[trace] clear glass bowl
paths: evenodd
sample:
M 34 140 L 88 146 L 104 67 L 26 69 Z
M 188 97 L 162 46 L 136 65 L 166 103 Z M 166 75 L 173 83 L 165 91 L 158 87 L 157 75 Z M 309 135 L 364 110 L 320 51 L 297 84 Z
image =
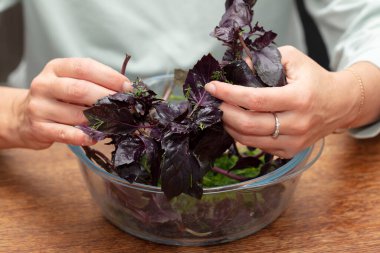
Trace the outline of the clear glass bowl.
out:
M 82 149 L 77 146 L 69 146 L 75 155 L 79 158 L 83 175 L 93 198 L 100 208 L 107 219 L 122 230 L 137 237 L 162 244 L 190 246 L 209 245 L 222 243 L 235 240 L 257 232 L 274 221 L 286 208 L 295 190 L 299 179 L 303 172 L 312 166 L 319 157 L 323 149 L 324 140 L 321 140 L 298 154 L 286 164 L 274 171 L 256 179 L 236 184 L 221 187 L 205 188 L 203 197 L 199 200 L 183 194 L 168 201 L 159 187 L 140 184 L 131 184 L 116 175 L 107 172 L 88 159 Z M 145 82 L 154 86 L 172 80 L 172 76 L 167 75 L 145 80 Z M 103 151 L 104 145 L 95 148 Z

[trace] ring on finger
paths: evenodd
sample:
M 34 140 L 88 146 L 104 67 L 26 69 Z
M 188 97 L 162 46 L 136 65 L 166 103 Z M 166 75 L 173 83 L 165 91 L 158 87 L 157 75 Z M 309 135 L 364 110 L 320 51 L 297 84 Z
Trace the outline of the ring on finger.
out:
M 280 132 L 280 125 L 281 125 L 278 117 L 276 113 L 274 112 L 271 113 L 273 114 L 275 121 L 275 126 L 274 124 L 275 128 L 274 131 L 271 136 L 275 139 L 279 136 Z

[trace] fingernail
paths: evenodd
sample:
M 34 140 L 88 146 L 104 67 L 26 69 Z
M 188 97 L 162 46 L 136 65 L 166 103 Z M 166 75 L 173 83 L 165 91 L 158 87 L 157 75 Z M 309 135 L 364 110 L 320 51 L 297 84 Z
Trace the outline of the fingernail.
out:
M 97 142 L 89 136 L 86 136 L 83 144 L 81 145 L 84 146 L 90 146 L 95 144 Z
M 212 83 L 209 83 L 205 85 L 205 90 L 210 93 L 213 94 L 214 94 L 216 90 L 216 86 Z
M 129 81 L 125 81 L 123 84 L 123 88 L 122 86 L 123 90 L 124 91 L 131 91 L 132 90 L 132 86 L 130 81 L 128 80 Z

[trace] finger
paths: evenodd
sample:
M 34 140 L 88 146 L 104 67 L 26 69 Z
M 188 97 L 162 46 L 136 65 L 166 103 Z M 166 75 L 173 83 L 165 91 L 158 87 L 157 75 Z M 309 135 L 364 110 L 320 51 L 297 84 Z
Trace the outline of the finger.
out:
M 275 129 L 275 118 L 273 113 L 267 112 L 258 112 L 246 110 L 236 106 L 231 105 L 223 102 L 220 108 L 223 112 L 223 123 L 243 135 L 269 136 L 274 133 Z M 297 113 L 289 112 L 282 112 L 277 114 L 280 124 L 280 133 L 288 135 L 298 135 L 303 134 L 307 129 L 308 125 L 305 124 L 306 119 L 300 119 Z
M 66 102 L 73 103 L 80 105 L 86 105 L 90 106 L 94 104 L 97 100 L 101 98 L 115 93 L 115 91 L 111 90 L 95 84 L 88 81 L 76 79 L 68 78 L 53 78 L 48 84 L 48 86 L 45 92 L 49 93 L 49 95 L 55 98 Z
M 88 123 L 88 119 L 84 116 L 83 111 L 86 107 L 66 103 L 55 100 L 41 99 L 38 102 L 38 108 L 34 107 L 33 111 L 35 116 L 41 119 L 64 124 L 69 125 L 79 125 Z
M 281 64 L 285 66 L 291 62 L 297 63 L 297 61 L 293 61 L 292 59 L 299 56 L 300 52 L 299 50 L 292 46 L 281 46 L 283 47 L 278 47 L 278 49 L 281 55 Z M 300 64 L 302 64 L 301 61 Z
M 227 126 L 225 126 L 226 131 L 230 134 L 233 139 L 242 144 L 247 146 L 256 147 L 262 150 L 269 151 L 275 151 L 277 155 L 279 155 L 284 158 L 288 158 L 293 156 L 307 147 L 305 139 L 292 136 L 288 135 L 280 135 L 275 139 L 271 136 L 251 136 L 243 135 L 231 128 Z
M 232 128 L 227 127 L 229 126 L 225 126 L 225 130 L 229 133 L 234 140 L 244 145 L 259 148 L 263 150 L 272 150 L 276 149 L 277 150 L 282 149 L 283 145 L 284 147 L 284 142 L 287 138 L 287 136 L 283 135 L 280 136 L 275 139 L 270 136 L 251 136 L 243 135 L 238 132 L 237 132 Z
M 116 91 L 120 91 L 131 90 L 130 82 L 127 77 L 118 72 L 110 67 L 96 61 L 92 59 L 82 58 L 64 58 L 62 59 L 56 59 L 50 62 L 47 67 L 51 69 L 58 77 L 65 77 L 79 79 L 88 81 L 102 86 L 108 89 Z
M 245 87 L 238 85 L 233 85 L 217 81 L 213 81 L 210 83 L 206 84 L 205 89 L 212 95 L 230 104 L 240 106 L 247 109 L 258 111 L 282 111 L 295 109 L 297 106 L 299 96 L 297 95 L 298 91 L 294 87 L 296 85 L 287 85 L 282 87 L 260 88 Z
M 72 126 L 69 126 L 61 124 L 50 122 L 41 122 L 39 127 L 46 137 L 50 140 L 54 142 L 59 142 L 73 145 L 84 146 L 88 146 L 97 143 L 93 140 L 81 130 Z
M 223 120 L 224 124 L 232 128 L 236 131 L 242 134 L 249 135 L 268 136 L 274 132 L 274 117 L 271 113 L 267 113 L 255 112 L 243 109 L 242 108 L 225 103 L 224 103 L 219 107 L 223 112 Z

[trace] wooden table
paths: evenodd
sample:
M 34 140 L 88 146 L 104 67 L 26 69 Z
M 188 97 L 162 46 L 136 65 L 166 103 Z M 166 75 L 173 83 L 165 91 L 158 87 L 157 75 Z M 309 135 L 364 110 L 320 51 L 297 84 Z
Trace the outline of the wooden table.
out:
M 380 252 L 380 138 L 361 141 L 355 140 L 343 134 L 328 137 L 323 155 L 315 165 L 303 175 L 291 204 L 282 216 L 272 224 L 254 235 L 229 243 L 217 246 L 201 247 L 178 247 L 161 245 L 138 239 L 119 230 L 105 220 L 91 198 L 82 178 L 76 158 L 65 145 L 57 144 L 44 151 L 37 151 L 16 149 L 0 151 L 0 252 L 237 252 L 241 253 L 252 252 Z

